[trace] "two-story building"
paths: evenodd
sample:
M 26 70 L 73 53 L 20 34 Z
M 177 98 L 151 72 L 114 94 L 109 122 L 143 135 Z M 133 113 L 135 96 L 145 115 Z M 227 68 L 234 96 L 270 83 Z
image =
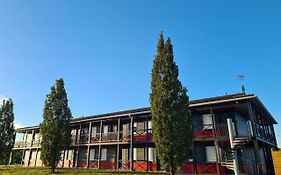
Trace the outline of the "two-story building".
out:
M 178 172 L 189 174 L 234 174 L 235 165 L 242 174 L 274 174 L 274 169 L 271 152 L 271 148 L 277 148 L 276 140 L 273 125 L 278 123 L 276 121 L 257 96 L 250 94 L 242 94 L 227 95 L 191 101 L 189 106 L 192 114 L 193 136 L 193 142 L 188 161 L 184 163 L 179 167 Z M 161 166 L 161 162 L 157 159 L 155 145 L 153 142 L 153 129 L 151 118 L 150 108 L 135 109 L 99 115 L 75 118 L 71 120 L 72 130 L 72 142 L 69 149 L 62 152 L 62 158 L 58 166 L 66 168 L 116 169 L 117 170 L 140 171 L 165 171 L 165 167 Z M 17 129 L 16 141 L 13 150 L 22 152 L 20 163 L 26 166 L 35 167 L 43 166 L 40 157 L 40 130 L 39 126 L 35 126 Z M 233 128 L 233 134 L 230 138 L 230 127 Z

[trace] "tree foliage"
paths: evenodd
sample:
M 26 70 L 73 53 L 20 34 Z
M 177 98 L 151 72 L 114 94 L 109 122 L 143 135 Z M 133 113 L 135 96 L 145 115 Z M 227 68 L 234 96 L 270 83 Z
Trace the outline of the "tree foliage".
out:
M 12 99 L 8 99 L 7 102 L 5 99 L 3 102 L 2 107 L 0 107 L 0 164 L 8 164 L 10 153 L 14 144 L 15 135 L 14 122 L 13 103 Z
M 51 88 L 51 92 L 46 97 L 43 115 L 43 121 L 40 127 L 40 132 L 42 137 L 41 146 L 41 158 L 45 166 L 50 167 L 53 173 L 58 163 L 61 158 L 61 151 L 68 149 L 71 142 L 71 129 L 70 120 L 72 116 L 70 108 L 68 107 L 68 103 L 67 94 L 64 88 L 64 83 L 63 79 L 58 79 L 60 80 L 56 80 L 56 84 Z
M 192 138 L 191 115 L 189 109 L 189 99 L 186 88 L 182 86 L 182 85 L 178 78 L 178 68 L 174 61 L 173 48 L 169 37 L 164 44 L 163 34 L 161 32 L 157 47 L 157 53 L 153 63 L 151 87 L 150 101 L 151 105 L 152 121 L 154 132 L 154 141 L 156 145 L 156 152 L 162 164 L 170 168 L 172 175 L 175 171 L 175 168 L 186 161 L 187 161 L 191 146 Z

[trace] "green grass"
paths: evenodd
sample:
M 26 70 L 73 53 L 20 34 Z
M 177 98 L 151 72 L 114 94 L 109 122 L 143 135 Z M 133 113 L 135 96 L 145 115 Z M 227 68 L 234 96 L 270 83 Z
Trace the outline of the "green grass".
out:
M 144 173 L 136 172 L 136 173 L 117 171 L 96 170 L 90 169 L 74 169 L 76 168 L 70 169 L 64 169 L 58 168 L 60 169 L 56 169 L 56 171 L 55 175 L 79 175 L 77 174 L 86 175 L 90 174 L 103 175 L 145 175 L 143 174 L 152 175 L 158 175 L 156 174 L 166 175 L 166 173 Z M 0 175 L 47 175 L 52 174 L 50 170 L 45 168 L 35 168 L 25 167 L 17 165 L 10 165 L 6 166 L 4 165 L 0 165 Z

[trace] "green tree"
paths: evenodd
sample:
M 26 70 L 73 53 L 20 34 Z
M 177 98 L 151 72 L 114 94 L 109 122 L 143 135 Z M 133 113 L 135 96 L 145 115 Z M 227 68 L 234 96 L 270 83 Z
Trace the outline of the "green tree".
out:
M 12 99 L 8 99 L 7 101 L 3 99 L 3 103 L 1 108 L 0 109 L 0 164 L 8 164 L 9 159 L 12 148 L 14 144 L 15 135 L 14 122 L 13 103 Z
M 56 80 L 56 84 L 51 88 L 51 92 L 46 97 L 43 115 L 43 121 L 40 126 L 40 132 L 42 137 L 41 146 L 41 158 L 45 166 L 49 167 L 53 173 L 61 158 L 61 151 L 68 149 L 71 142 L 71 128 L 70 121 L 72 117 L 71 111 L 68 105 L 67 94 L 64 88 L 64 83 L 63 79 L 58 79 L 60 80 Z
M 154 141 L 156 145 L 156 153 L 163 165 L 170 168 L 171 174 L 175 174 L 176 168 L 182 163 L 187 161 L 191 146 L 192 140 L 191 116 L 189 108 L 189 99 L 186 88 L 184 88 L 178 78 L 178 68 L 174 61 L 173 48 L 169 37 L 164 44 L 163 34 L 161 32 L 157 47 L 157 52 L 153 64 L 150 99 L 154 137 Z

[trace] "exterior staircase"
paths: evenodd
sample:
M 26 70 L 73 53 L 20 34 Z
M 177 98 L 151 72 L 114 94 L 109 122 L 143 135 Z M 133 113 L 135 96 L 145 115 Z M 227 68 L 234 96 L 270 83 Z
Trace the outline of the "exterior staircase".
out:
M 250 138 L 248 137 L 235 137 L 233 141 L 233 145 L 236 147 L 240 147 L 245 145 L 249 143 L 250 142 Z
M 234 171 L 234 161 L 233 163 L 234 155 L 234 151 L 229 148 L 228 149 L 226 148 L 220 148 L 219 153 L 218 162 L 223 166 L 224 166 L 229 169 Z
M 235 136 L 234 134 L 234 130 L 233 126 L 230 126 L 232 122 L 231 120 L 230 120 L 228 128 L 229 132 L 229 137 L 231 144 L 231 146 L 224 144 L 219 144 L 218 147 L 217 151 L 218 155 L 218 161 L 221 165 L 226 167 L 226 168 L 231 170 L 235 172 L 235 174 L 241 174 L 239 171 L 238 159 L 240 160 L 239 162 L 243 164 L 243 165 L 246 164 L 248 165 L 246 166 L 251 168 L 248 168 L 246 174 L 250 174 L 250 175 L 254 174 L 253 172 L 252 163 L 251 161 L 241 157 L 238 158 L 237 153 L 237 148 L 240 148 L 246 145 L 251 141 L 251 137 L 249 136 Z M 238 165 L 238 169 L 237 171 L 237 167 Z

